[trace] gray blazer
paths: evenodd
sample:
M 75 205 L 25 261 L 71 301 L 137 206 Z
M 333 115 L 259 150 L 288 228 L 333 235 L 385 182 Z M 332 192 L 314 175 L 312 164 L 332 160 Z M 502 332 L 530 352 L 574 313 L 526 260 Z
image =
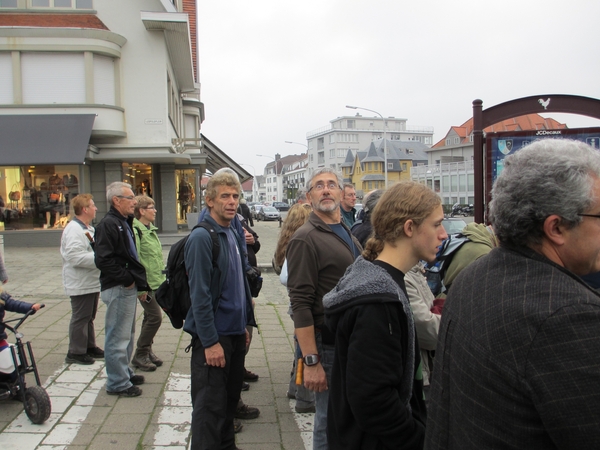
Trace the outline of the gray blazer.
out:
M 444 306 L 434 369 L 425 445 L 425 449 L 545 449 L 600 448 L 600 295 L 572 273 L 529 249 L 510 250 L 505 248 L 497 248 L 464 270 L 455 281 Z

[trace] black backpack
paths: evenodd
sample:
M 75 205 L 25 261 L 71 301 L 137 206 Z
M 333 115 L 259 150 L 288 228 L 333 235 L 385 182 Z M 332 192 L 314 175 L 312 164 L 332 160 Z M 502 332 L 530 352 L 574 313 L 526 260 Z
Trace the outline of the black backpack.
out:
M 191 233 L 173 245 L 169 252 L 165 271 L 166 275 L 166 279 L 156 291 L 155 296 L 158 303 L 168 316 L 171 321 L 172 326 L 177 329 L 182 328 L 184 321 L 191 306 L 191 300 L 189 290 L 188 277 L 184 259 L 185 249 L 185 245 Z M 212 263 L 213 267 L 217 267 L 217 260 L 220 250 L 220 242 L 217 233 L 209 223 L 203 221 L 193 227 L 192 231 L 199 227 L 206 229 L 210 234 L 213 243 L 212 250 Z
M 426 272 L 425 276 L 426 276 L 429 287 L 434 295 L 435 296 L 446 291 L 446 287 L 443 282 L 447 270 L 451 263 L 453 258 L 458 250 L 466 243 L 471 240 L 460 232 L 449 236 L 442 244 L 439 249 L 434 262 L 425 266 Z

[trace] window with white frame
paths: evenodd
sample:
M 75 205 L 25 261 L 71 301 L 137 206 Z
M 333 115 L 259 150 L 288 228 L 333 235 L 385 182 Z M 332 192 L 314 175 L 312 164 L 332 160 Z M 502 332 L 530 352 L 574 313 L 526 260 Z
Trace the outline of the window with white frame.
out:
M 323 150 L 324 148 L 324 138 L 322 137 L 317 139 L 317 150 Z
M 393 164 L 392 162 L 388 162 L 388 170 L 393 169 Z
M 334 144 L 336 140 L 335 137 L 335 133 L 333 133 L 329 135 L 329 142 L 330 144 Z
M 93 9 L 93 0 L 28 0 L 27 5 L 28 8 L 40 8 L 83 9 Z M 0 0 L 0 6 L 3 6 L 5 0 Z
M 454 144 L 458 144 L 460 143 L 460 139 L 459 137 L 455 137 L 454 140 Z
M 18 0 L 0 0 L 0 8 L 17 8 L 18 6 Z
M 354 129 L 355 127 L 355 120 L 351 119 L 348 119 L 347 122 L 347 128 L 350 129 Z
M 114 105 L 116 104 L 115 95 L 115 63 L 113 58 L 99 55 L 94 55 L 93 63 L 94 79 L 94 103 L 99 104 Z
M 45 53 L 33 52 L 23 52 L 21 56 L 21 64 L 23 99 L 24 104 L 74 104 L 86 103 L 84 53 L 71 53 L 49 52 Z
M 451 139 L 449 138 L 448 137 L 445 141 L 445 145 L 448 146 L 452 145 L 451 144 Z
M 336 155 L 336 153 L 335 149 L 330 149 L 329 156 L 330 159 L 335 159 Z
M 10 104 L 14 103 L 13 88 L 12 61 L 11 53 L 7 52 L 0 53 L 0 80 L 3 80 L 0 83 L 0 104 Z
M 349 149 L 338 149 L 338 158 L 345 158 Z

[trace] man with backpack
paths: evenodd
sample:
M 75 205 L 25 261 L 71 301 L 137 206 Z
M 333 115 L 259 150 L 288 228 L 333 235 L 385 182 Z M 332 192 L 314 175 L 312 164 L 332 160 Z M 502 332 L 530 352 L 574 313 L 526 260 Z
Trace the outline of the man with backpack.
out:
M 206 188 L 206 204 L 209 212 L 204 219 L 214 229 L 219 239 L 220 251 L 215 265 L 213 265 L 213 244 L 211 233 L 202 227 L 194 228 L 185 245 L 185 264 L 189 280 L 191 303 L 183 328 L 192 335 L 191 390 L 193 408 L 192 419 L 192 449 L 209 448 L 235 448 L 234 427 L 233 421 L 243 382 L 246 343 L 248 338 L 245 325 L 255 325 L 251 294 L 245 274 L 244 242 L 241 237 L 230 225 L 236 214 L 241 190 L 241 186 L 236 176 L 224 171 L 212 176 Z

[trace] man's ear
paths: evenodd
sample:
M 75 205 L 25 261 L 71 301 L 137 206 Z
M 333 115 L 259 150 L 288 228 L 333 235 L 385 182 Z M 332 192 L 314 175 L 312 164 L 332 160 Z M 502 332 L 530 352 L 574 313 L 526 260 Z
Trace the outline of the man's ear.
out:
M 563 223 L 563 219 L 557 215 L 551 215 L 545 219 L 543 226 L 544 233 L 547 239 L 557 245 L 565 245 L 565 237 L 564 233 L 567 228 Z
M 413 234 L 416 226 L 412 219 L 408 219 L 404 224 L 403 228 L 404 234 L 408 237 L 412 237 Z

